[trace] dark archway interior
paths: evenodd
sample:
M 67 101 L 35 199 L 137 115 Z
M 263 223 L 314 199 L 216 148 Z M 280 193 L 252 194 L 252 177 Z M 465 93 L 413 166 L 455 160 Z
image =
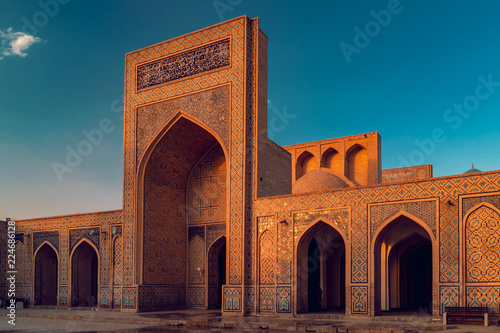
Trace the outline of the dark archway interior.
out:
M 432 262 L 432 246 L 428 243 L 427 243 L 408 253 L 405 264 L 406 268 L 406 281 L 405 290 L 402 290 L 401 294 L 406 296 L 406 308 L 411 309 L 422 309 L 426 308 L 431 310 L 432 294 L 432 266 L 427 263 Z
M 341 235 L 334 228 L 323 222 L 319 222 L 301 237 L 298 247 L 298 271 L 297 269 L 298 294 L 297 313 L 315 312 L 327 310 L 333 311 L 336 309 L 340 311 L 345 311 L 345 288 L 346 284 L 345 277 L 346 272 L 345 245 Z
M 310 243 L 308 249 L 307 272 L 308 270 L 308 312 L 315 312 L 321 310 L 322 292 L 320 282 L 321 274 L 319 256 L 319 248 L 317 243 L 315 239 L 313 238 Z
M 72 306 L 93 306 L 97 305 L 98 289 L 98 257 L 96 252 L 93 247 L 86 242 L 82 242 L 74 252 L 72 259 Z
M 375 243 L 375 313 L 379 314 L 383 311 L 412 311 L 416 310 L 430 312 L 432 301 L 432 245 L 430 236 L 424 228 L 406 216 L 400 216 L 387 225 L 379 234 Z
M 44 244 L 37 253 L 35 261 L 35 305 L 57 305 L 57 294 L 58 272 L 58 262 L 57 255 L 53 248 L 47 244 Z
M 221 309 L 222 303 L 221 294 L 222 296 L 222 287 L 226 282 L 226 237 L 221 237 L 211 246 L 208 255 L 208 309 Z

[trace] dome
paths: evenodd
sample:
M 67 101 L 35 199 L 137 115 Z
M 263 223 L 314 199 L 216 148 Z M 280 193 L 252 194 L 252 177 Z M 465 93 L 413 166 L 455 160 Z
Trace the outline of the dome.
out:
M 472 168 L 468 170 L 463 174 L 467 174 L 472 173 L 482 172 L 481 170 L 474 168 L 474 164 L 472 164 Z
M 325 171 L 317 170 L 312 170 L 297 180 L 292 186 L 292 193 L 295 194 L 313 192 L 318 192 L 341 188 L 350 187 L 346 182 L 335 175 Z

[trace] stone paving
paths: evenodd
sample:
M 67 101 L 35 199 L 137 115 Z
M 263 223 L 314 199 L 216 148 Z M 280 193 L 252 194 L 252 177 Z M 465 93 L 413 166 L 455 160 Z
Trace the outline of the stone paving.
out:
M 364 320 L 354 320 L 338 314 L 322 314 L 300 315 L 295 318 L 288 318 L 265 316 L 233 317 L 221 316 L 219 311 L 191 310 L 182 310 L 142 313 L 133 313 L 106 311 L 45 309 L 27 309 L 16 309 L 15 326 L 8 323 L 9 318 L 7 310 L 0 310 L 4 319 L 0 321 L 0 332 L 119 332 L 128 333 L 151 332 L 279 332 L 287 331 L 308 332 L 363 333 L 415 333 L 419 332 L 478 333 L 500 333 L 500 327 L 495 326 L 496 319 L 491 321 L 491 326 L 487 327 L 476 325 L 449 325 L 445 326 L 440 323 L 433 323 L 431 316 L 419 315 L 380 316 Z

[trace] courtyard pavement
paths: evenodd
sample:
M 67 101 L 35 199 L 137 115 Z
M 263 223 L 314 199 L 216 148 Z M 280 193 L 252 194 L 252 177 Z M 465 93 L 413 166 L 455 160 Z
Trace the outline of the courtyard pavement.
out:
M 268 316 L 253 316 L 243 317 L 221 316 L 220 311 L 192 310 L 181 310 L 141 313 L 134 313 L 107 311 L 74 310 L 56 309 L 26 308 L 16 310 L 15 325 L 10 325 L 7 309 L 1 309 L 0 332 L 117 332 L 129 333 L 152 332 L 279 332 L 287 331 L 314 332 L 359 333 L 414 333 L 418 332 L 479 333 L 500 333 L 500 327 L 495 325 L 496 319 L 489 322 L 491 326 L 487 327 L 476 325 L 457 325 L 453 324 L 445 326 L 440 323 L 432 323 L 431 316 L 415 314 L 383 316 L 362 320 L 347 319 L 341 314 L 333 314 L 323 313 L 306 315 L 300 315 L 295 318 L 287 318 Z

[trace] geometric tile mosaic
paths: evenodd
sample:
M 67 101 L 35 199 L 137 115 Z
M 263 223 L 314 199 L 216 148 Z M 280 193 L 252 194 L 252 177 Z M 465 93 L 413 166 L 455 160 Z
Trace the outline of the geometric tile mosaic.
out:
M 368 312 L 368 287 L 366 286 L 353 286 L 351 295 L 352 299 L 352 313 L 355 314 L 367 314 Z
M 491 208 L 483 205 L 472 212 L 468 217 L 466 223 L 466 240 L 465 244 L 466 266 L 466 282 L 500 282 L 500 214 Z
M 441 286 L 440 289 L 440 313 L 441 315 L 444 311 L 445 307 L 456 307 L 460 306 L 460 286 Z
M 489 307 L 490 313 L 500 314 L 499 305 L 500 307 L 500 285 L 496 286 L 481 286 L 467 287 L 467 306 L 476 307 L 485 306 Z

